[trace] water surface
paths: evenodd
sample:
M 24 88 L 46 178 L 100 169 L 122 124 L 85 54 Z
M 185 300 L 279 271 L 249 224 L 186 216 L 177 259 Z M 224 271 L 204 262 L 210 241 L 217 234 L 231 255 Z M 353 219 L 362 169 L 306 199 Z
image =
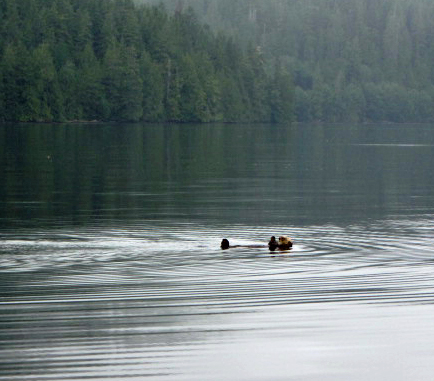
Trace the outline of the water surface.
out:
M 434 327 L 432 323 L 434 295 L 433 215 L 434 207 L 434 127 L 429 125 L 320 125 L 107 125 L 6 125 L 0 127 L 0 235 L 0 380 L 146 380 L 431 380 L 434 369 Z M 271 235 L 291 235 L 296 243 L 290 252 L 270 253 L 265 244 Z M 223 236 L 235 244 L 264 245 L 260 248 L 218 249 Z

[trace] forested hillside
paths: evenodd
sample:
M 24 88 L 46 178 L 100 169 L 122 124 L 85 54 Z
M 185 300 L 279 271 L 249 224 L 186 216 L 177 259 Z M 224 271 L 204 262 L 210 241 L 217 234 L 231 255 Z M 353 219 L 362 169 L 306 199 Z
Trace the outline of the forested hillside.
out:
M 266 71 L 261 51 L 254 47 L 241 49 L 236 41 L 221 34 L 216 35 L 207 27 L 201 26 L 192 10 L 168 14 L 163 7 L 135 3 L 131 0 L 0 0 L 0 120 L 13 121 L 115 120 L 120 121 L 261 121 L 284 122 L 293 118 L 293 82 L 277 61 L 272 70 Z
M 424 0 L 224 0 L 163 0 L 166 6 L 172 13 L 192 5 L 201 20 L 216 30 L 224 30 L 236 37 L 245 44 L 252 39 L 256 46 L 260 46 L 266 60 L 272 64 L 277 56 L 293 75 L 295 86 L 296 115 L 298 120 L 349 121 L 422 121 L 433 120 L 434 88 L 434 1 Z M 136 0 L 158 2 L 161 0 Z
M 239 121 L 284 122 L 292 120 L 337 122 L 342 121 L 434 121 L 434 1 L 421 0 L 163 0 L 164 6 L 157 0 L 0 0 L 0 120 L 11 121 L 118 120 L 145 121 Z

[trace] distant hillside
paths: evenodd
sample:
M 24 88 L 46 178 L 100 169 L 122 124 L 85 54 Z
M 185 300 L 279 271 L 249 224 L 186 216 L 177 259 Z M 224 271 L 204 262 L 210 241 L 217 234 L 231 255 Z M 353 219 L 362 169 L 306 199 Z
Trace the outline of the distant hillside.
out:
M 288 122 L 294 118 L 293 82 L 280 63 L 275 63 L 273 70 L 266 71 L 262 53 L 254 47 L 244 50 L 232 39 L 222 35 L 217 36 L 199 22 L 189 9 L 169 16 L 163 8 L 149 5 L 137 5 L 131 0 L 0 0 L 0 121 L 55 121 L 78 120 L 154 121 L 206 122 L 213 121 L 236 122 L 244 121 L 263 122 Z
M 434 119 L 434 2 L 425 0 L 271 0 L 162 0 L 170 12 L 193 8 L 201 21 L 207 23 L 215 30 L 223 30 L 245 44 L 249 41 L 260 48 L 267 62 L 275 62 L 276 57 L 292 73 L 295 84 L 295 107 L 297 120 L 352 121 L 430 121 Z

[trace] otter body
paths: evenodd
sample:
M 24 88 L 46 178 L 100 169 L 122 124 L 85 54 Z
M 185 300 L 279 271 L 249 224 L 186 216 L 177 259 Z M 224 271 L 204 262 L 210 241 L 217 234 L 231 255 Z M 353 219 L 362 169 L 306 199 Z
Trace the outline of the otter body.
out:
M 287 250 L 292 248 L 293 244 L 291 239 L 285 236 L 280 236 L 278 242 L 275 237 L 276 236 L 272 236 L 268 244 L 268 247 L 270 251 L 275 251 L 276 249 L 283 250 Z M 221 248 L 222 250 L 226 250 L 230 248 L 244 247 L 247 248 L 260 248 L 264 246 L 260 245 L 235 245 L 231 246 L 228 240 L 229 239 L 223 239 L 221 242 Z
M 223 239 L 221 242 L 221 249 L 224 250 L 231 248 L 260 248 L 264 246 L 260 245 L 230 245 L 229 241 L 227 239 Z
M 292 248 L 293 244 L 291 239 L 285 236 L 280 236 L 277 242 L 275 236 L 272 236 L 268 244 L 270 251 L 275 251 L 276 249 L 283 250 L 287 250 L 291 248 Z
M 279 238 L 278 245 L 279 249 L 284 250 L 286 250 L 292 248 L 293 244 L 290 238 L 289 238 L 285 236 L 280 236 Z

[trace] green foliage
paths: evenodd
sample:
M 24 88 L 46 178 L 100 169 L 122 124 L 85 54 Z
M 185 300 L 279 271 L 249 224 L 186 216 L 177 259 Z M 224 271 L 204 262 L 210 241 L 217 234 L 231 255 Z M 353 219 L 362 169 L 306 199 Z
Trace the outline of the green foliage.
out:
M 348 0 L 344 1 L 326 0 L 181 0 L 0 0 L 0 120 L 35 121 L 91 120 L 144 121 L 245 121 L 285 123 L 292 120 L 336 122 L 343 121 L 430 121 L 434 119 L 434 71 L 432 65 L 434 54 L 433 26 L 434 2 L 425 0 Z
M 249 48 L 246 53 L 236 41 L 223 35 L 215 35 L 209 27 L 202 25 L 191 7 L 169 15 L 162 6 L 137 5 L 131 0 L 2 0 L 0 4 L 0 119 L 14 121 L 114 120 L 119 121 L 192 121 L 196 122 L 227 121 L 284 122 L 292 120 L 292 82 L 290 76 L 282 76 L 281 81 L 268 73 L 263 55 L 255 48 Z
M 36 67 L 33 63 L 32 58 L 25 46 L 21 44 L 14 46 L 10 44 L 6 46 L 3 56 L 1 68 L 3 81 L 2 86 L 3 93 L 4 111 L 3 119 L 10 120 L 30 121 L 37 120 L 40 110 L 40 100 L 38 90 Z
M 223 73 L 219 73 L 218 76 L 221 88 L 221 104 L 222 110 L 223 120 L 230 122 L 243 121 L 247 119 L 247 117 L 244 112 L 244 108 L 243 104 L 242 97 L 239 86 L 237 84 L 236 78 L 230 77 Z
M 432 65 L 434 58 L 433 20 L 434 14 L 434 2 L 426 0 L 344 0 L 211 0 L 135 0 L 140 3 L 162 1 L 169 11 L 176 12 L 181 3 L 184 8 L 193 7 L 201 21 L 209 24 L 213 30 L 223 31 L 238 38 L 244 46 L 260 46 L 268 75 L 276 59 L 281 62 L 283 67 L 294 79 L 294 111 L 298 121 L 320 120 L 333 122 L 348 121 L 430 121 L 434 119 L 433 107 L 428 105 L 434 104 L 433 92 L 434 76 Z M 243 74 L 244 78 L 251 76 L 249 81 L 239 88 L 243 98 L 243 104 L 252 110 L 262 112 L 255 107 L 260 101 L 256 92 L 261 86 L 257 72 L 252 76 L 254 66 L 250 63 Z M 270 97 L 278 100 L 279 89 L 272 85 Z M 271 109 L 271 114 L 276 116 L 275 105 Z M 246 105 L 245 94 L 251 95 Z
M 198 75 L 194 61 L 190 55 L 185 55 L 181 61 L 181 67 L 180 74 L 181 78 L 180 101 L 180 114 L 181 120 L 190 122 L 207 121 L 211 118 L 207 109 L 206 94 Z
M 164 113 L 164 80 L 161 68 L 158 64 L 153 61 L 148 53 L 144 51 L 141 56 L 140 63 L 139 61 L 141 77 L 143 80 L 143 102 L 142 106 L 143 114 L 143 120 L 148 121 L 158 121 L 163 119 Z
M 34 109 L 32 118 L 43 121 L 62 120 L 63 116 L 62 97 L 53 58 L 51 54 L 49 45 L 47 43 L 43 43 L 36 48 L 32 54 L 31 61 L 34 68 L 34 87 L 36 91 L 35 98 L 35 102 L 37 105 L 37 109 Z
M 107 50 L 104 62 L 105 74 L 103 79 L 105 87 L 107 99 L 110 110 L 110 119 L 130 121 L 139 121 L 143 114 L 142 105 L 143 96 L 142 89 L 142 80 L 140 76 L 139 64 L 136 53 L 134 48 L 116 44 Z
M 275 68 L 274 79 L 269 92 L 270 96 L 271 118 L 272 122 L 279 123 L 287 122 L 292 120 L 294 116 L 294 90 L 293 81 L 289 73 L 278 63 L 277 63 Z

